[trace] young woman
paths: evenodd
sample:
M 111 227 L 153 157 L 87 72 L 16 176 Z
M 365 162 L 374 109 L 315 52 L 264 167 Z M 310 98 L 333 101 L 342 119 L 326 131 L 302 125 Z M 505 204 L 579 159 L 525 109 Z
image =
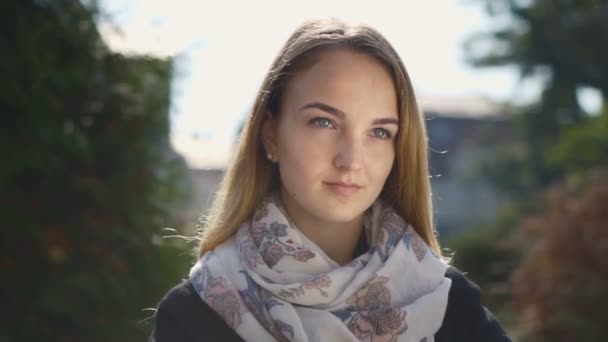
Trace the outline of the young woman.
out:
M 479 289 L 444 260 L 434 233 L 427 159 L 427 138 L 424 119 L 419 110 L 408 74 L 398 55 L 381 34 L 368 26 L 352 26 L 334 19 L 307 22 L 293 33 L 271 67 L 243 130 L 236 155 L 226 173 L 200 237 L 199 260 L 191 269 L 189 279 L 170 291 L 158 305 L 154 338 L 159 341 L 510 341 L 498 321 L 481 305 Z

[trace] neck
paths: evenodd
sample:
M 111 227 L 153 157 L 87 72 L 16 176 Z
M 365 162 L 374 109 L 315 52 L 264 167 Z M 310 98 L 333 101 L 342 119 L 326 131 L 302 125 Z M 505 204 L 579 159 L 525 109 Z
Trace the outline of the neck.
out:
M 363 216 L 361 215 L 349 222 L 329 222 L 320 220 L 315 218 L 310 215 L 304 215 L 301 210 L 295 209 L 293 203 L 287 199 L 281 191 L 281 200 L 286 211 L 292 223 L 309 239 L 322 249 L 327 256 L 340 265 L 344 265 L 353 260 L 355 250 L 363 230 Z

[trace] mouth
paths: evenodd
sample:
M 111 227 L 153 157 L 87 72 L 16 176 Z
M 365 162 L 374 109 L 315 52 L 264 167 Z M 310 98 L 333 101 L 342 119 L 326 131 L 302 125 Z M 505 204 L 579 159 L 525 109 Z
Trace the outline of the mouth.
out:
M 324 182 L 324 185 L 332 192 L 338 195 L 343 196 L 350 196 L 358 192 L 362 187 L 358 185 L 353 183 L 335 182 Z

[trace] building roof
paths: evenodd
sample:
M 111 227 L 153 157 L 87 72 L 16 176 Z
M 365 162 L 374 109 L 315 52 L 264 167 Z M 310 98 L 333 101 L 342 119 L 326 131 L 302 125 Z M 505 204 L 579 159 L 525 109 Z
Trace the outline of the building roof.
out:
M 496 119 L 504 117 L 504 111 L 501 104 L 484 97 L 477 96 L 455 97 L 433 95 L 433 96 L 424 95 L 418 97 L 419 106 L 426 115 L 459 118 L 477 119 L 484 118 L 491 118 Z

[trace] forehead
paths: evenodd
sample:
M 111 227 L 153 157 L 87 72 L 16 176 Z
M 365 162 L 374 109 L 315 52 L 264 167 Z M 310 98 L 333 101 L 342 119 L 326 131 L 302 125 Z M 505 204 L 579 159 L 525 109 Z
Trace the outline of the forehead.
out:
M 324 51 L 315 56 L 311 63 L 304 68 L 296 72 L 288 83 L 285 92 L 284 103 L 285 107 L 302 105 L 310 101 L 323 101 L 346 112 L 368 109 L 381 111 L 387 114 L 393 113 L 397 116 L 397 99 L 394 84 L 390 73 L 385 66 L 373 57 L 365 54 L 344 49 L 334 49 Z

